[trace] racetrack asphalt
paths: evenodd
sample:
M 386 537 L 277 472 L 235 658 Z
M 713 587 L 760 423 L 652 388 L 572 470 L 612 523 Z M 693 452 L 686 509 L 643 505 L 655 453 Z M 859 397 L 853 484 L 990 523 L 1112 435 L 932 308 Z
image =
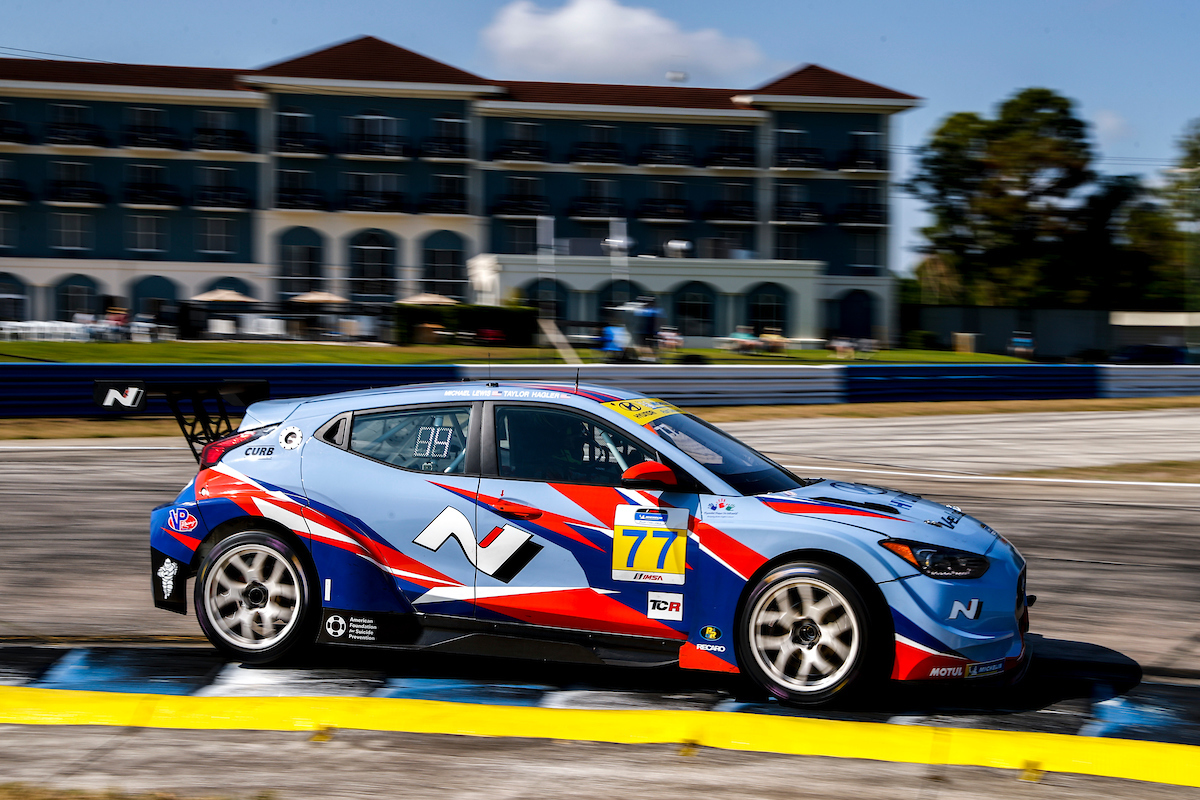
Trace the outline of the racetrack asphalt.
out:
M 1196 457 L 1200 411 L 1174 410 L 878 420 L 815 419 L 768 423 L 729 423 L 722 426 L 787 463 L 822 464 L 827 475 L 890 485 L 960 506 L 1012 538 L 1029 560 L 1029 592 L 1039 595 L 1032 621 L 1045 657 L 1022 705 L 1009 698 L 917 694 L 892 699 L 882 707 L 836 709 L 841 718 L 1092 733 L 1200 744 L 1196 678 L 1200 678 L 1200 529 L 1194 524 L 1200 496 L 1195 488 L 999 483 L 842 473 L 838 469 L 926 470 L 972 474 Z M 703 685 L 704 674 L 673 670 L 654 675 L 617 669 L 579 675 L 574 667 L 540 667 L 517 662 L 428 663 L 373 654 L 325 652 L 294 674 L 233 679 L 241 668 L 221 664 L 197 638 L 196 621 L 154 610 L 150 605 L 145 540 L 148 509 L 174 495 L 196 469 L 186 450 L 98 449 L 141 445 L 115 441 L 6 443 L 0 456 L 0 639 L 1 683 L 38 684 L 69 654 L 46 647 L 56 639 L 75 645 L 77 674 L 86 674 L 89 662 L 174 663 L 173 681 L 186 672 L 189 691 L 225 684 L 225 692 L 269 692 L 328 679 L 321 692 L 370 694 L 408 680 L 406 691 L 464 697 L 480 686 L 494 693 L 502 675 L 513 685 L 538 685 L 538 702 L 562 702 L 589 707 L 657 707 L 664 703 L 711 708 L 743 700 L 736 685 Z M 752 760 L 766 776 L 788 760 L 810 773 L 820 764 L 813 791 L 860 762 L 726 753 L 691 761 L 654 745 L 640 757 L 607 745 L 576 743 L 570 752 L 634 764 L 666 751 L 676 768 L 648 770 L 646 797 L 672 796 L 685 779 L 727 796 L 739 796 L 724 780 L 692 764 Z M 955 766 L 931 782 L 932 767 L 869 764 L 851 793 L 857 797 L 924 796 L 955 786 L 955 796 L 998 796 L 980 770 Z M 484 753 L 539 754 L 515 772 L 543 777 L 562 756 L 559 743 L 457 744 L 468 761 Z M 69 752 L 84 752 L 106 736 L 157 742 L 160 753 L 171 732 L 121 733 L 57 728 Z M 122 779 L 110 754 L 54 785 L 96 786 L 91 777 L 108 774 L 122 788 L 146 784 L 133 765 Z M 339 735 L 333 741 L 355 738 L 356 746 L 430 754 L 429 740 L 409 734 Z M 1058 775 L 1063 791 L 1135 797 L 1121 786 L 1172 793 L 1165 787 Z M 227 732 L 178 732 L 202 752 L 241 739 Z M 5 727 L 0 743 L 43 741 L 51 732 Z M 313 747 L 295 734 L 261 734 L 289 752 Z M 22 773 L 0 744 L 0 776 L 19 778 Z M 1009 775 L 1005 791 L 1033 787 L 1047 797 L 1054 780 L 1020 785 Z M 208 792 L 202 779 L 153 785 Z M 631 768 L 615 767 L 610 783 L 624 786 Z M 1139 666 L 1147 681 L 1119 698 L 1108 697 L 1135 684 Z M 420 775 L 434 776 L 434 758 L 412 768 Z M 30 762 L 28 776 L 60 767 Z M 166 651 L 152 645 L 170 640 L 189 647 Z M 575 771 L 562 785 L 563 797 L 575 790 Z M 438 688 L 425 682 L 449 675 L 454 679 Z M 130 656 L 133 641 L 147 646 Z

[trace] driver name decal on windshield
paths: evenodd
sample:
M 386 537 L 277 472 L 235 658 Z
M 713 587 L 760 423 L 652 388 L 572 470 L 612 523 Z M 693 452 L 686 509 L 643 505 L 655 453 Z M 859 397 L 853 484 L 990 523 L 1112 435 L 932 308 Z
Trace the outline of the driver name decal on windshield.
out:
M 634 400 L 622 400 L 607 402 L 602 405 L 632 420 L 639 425 L 647 423 L 668 415 L 681 413 L 677 407 L 663 400 L 641 398 Z
M 612 574 L 613 580 L 680 585 L 685 583 L 687 534 L 689 511 L 685 508 L 650 508 L 623 504 L 615 509 Z

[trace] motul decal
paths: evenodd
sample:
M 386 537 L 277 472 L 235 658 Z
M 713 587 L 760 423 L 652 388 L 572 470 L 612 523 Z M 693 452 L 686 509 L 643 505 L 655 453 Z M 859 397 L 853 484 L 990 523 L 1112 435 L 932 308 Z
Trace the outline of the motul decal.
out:
M 541 545 L 531 541 L 532 534 L 508 524 L 494 529 L 480 542 L 476 543 L 473 529 L 469 520 L 461 511 L 453 507 L 447 507 L 412 541 L 416 544 L 436 552 L 450 538 L 455 539 L 470 563 L 482 572 L 505 583 L 509 582 L 543 549 Z

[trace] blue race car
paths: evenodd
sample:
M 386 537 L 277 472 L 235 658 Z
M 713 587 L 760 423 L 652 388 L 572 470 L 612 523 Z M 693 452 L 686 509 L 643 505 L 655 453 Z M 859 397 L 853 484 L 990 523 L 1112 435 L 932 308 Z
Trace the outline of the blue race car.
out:
M 312 642 L 624 665 L 666 665 L 747 675 L 782 700 L 811 705 L 872 681 L 1015 677 L 1026 663 L 1027 603 L 1024 560 L 1006 539 L 961 511 L 900 492 L 855 483 L 798 477 L 761 454 L 671 404 L 607 387 L 479 382 L 393 388 L 252 404 L 237 431 L 204 447 L 199 472 L 173 502 L 155 509 L 150 522 L 155 605 L 186 614 L 186 579 L 194 578 L 193 602 L 202 629 L 215 647 L 241 662 L 270 663 Z

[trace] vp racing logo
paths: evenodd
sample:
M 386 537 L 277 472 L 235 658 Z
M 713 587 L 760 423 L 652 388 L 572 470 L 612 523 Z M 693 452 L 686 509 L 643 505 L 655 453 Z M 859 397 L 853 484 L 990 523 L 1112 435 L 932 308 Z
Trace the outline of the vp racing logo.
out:
M 187 533 L 195 529 L 198 524 L 198 520 L 186 508 L 174 508 L 168 513 L 167 525 L 171 530 L 181 533 Z
M 461 511 L 453 507 L 446 507 L 413 541 L 417 544 L 432 551 L 437 551 L 451 538 L 455 539 L 470 563 L 482 572 L 505 583 L 509 583 L 543 548 L 532 540 L 532 534 L 508 524 L 495 528 L 477 544 L 471 524 Z

